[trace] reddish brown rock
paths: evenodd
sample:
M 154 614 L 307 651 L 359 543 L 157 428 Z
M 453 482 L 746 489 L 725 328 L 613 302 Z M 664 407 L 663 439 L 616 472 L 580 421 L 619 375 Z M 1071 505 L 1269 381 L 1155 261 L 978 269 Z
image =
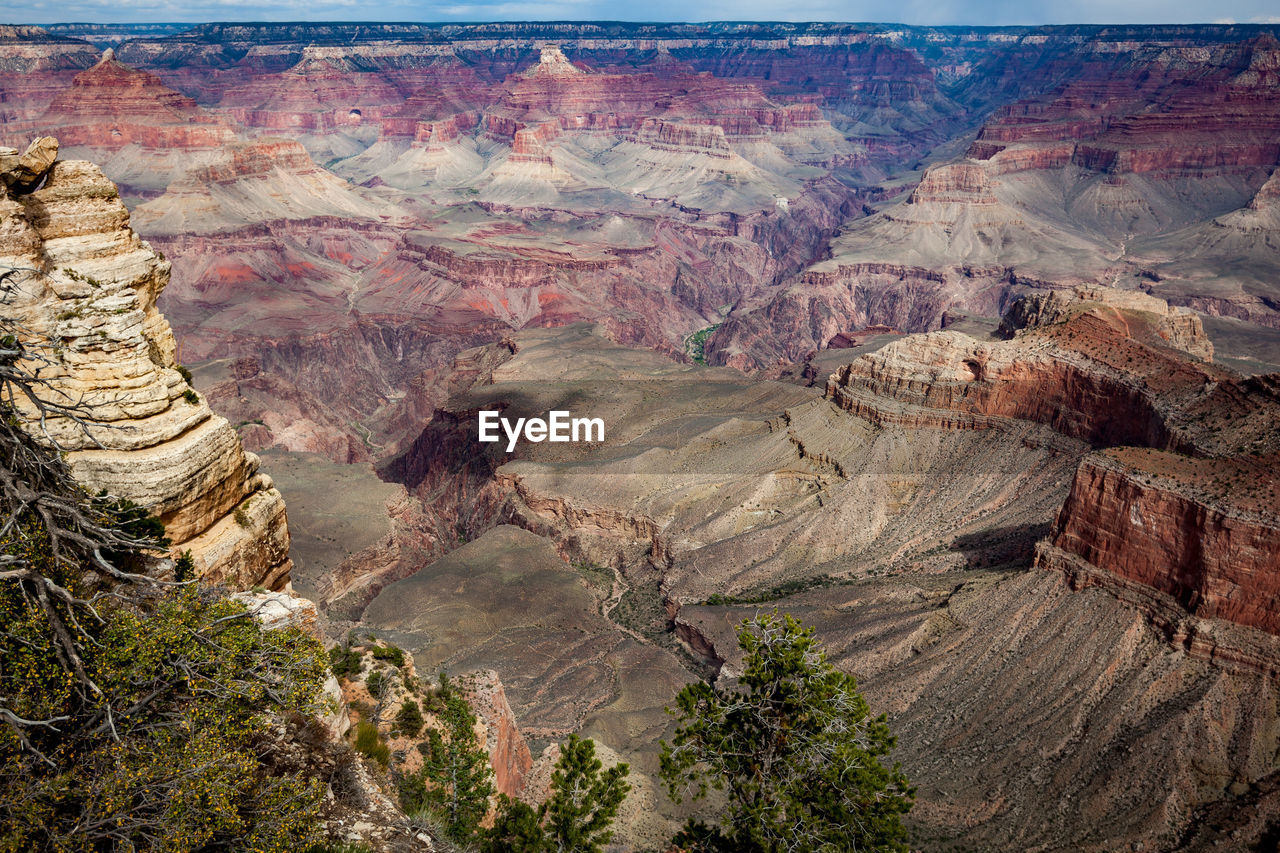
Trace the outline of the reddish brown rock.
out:
M 1091 455 L 1078 468 L 1069 496 L 1038 562 L 1042 568 L 1055 568 L 1054 551 L 1075 555 L 1094 567 L 1170 595 L 1189 613 L 1203 618 L 1222 619 L 1280 635 L 1280 477 L 1276 476 L 1278 458 L 1202 459 L 1141 448 L 1121 448 Z
M 194 100 L 170 89 L 155 75 L 129 67 L 117 61 L 112 50 L 107 50 L 96 65 L 76 76 L 68 88 L 55 97 L 38 122 L 40 126 L 58 129 L 58 136 L 64 146 L 83 146 L 113 152 L 131 144 L 154 149 L 190 149 L 215 148 L 234 141 L 234 133 L 226 123 L 202 110 Z
M 366 605 L 386 586 L 412 574 L 444 552 L 444 543 L 454 541 L 457 530 L 442 530 L 438 514 L 427 511 L 421 501 L 403 491 L 387 502 L 387 513 L 391 527 L 378 542 L 352 555 L 323 577 L 318 595 L 330 613 L 357 618 Z
M 404 103 L 404 95 L 386 75 L 374 69 L 361 68 L 360 60 L 332 47 L 306 47 L 299 62 L 285 72 L 259 76 L 224 89 L 218 107 L 242 124 L 275 132 L 327 133 L 343 127 L 360 125 L 368 121 L 376 122 Z
M 64 89 L 78 73 L 94 65 L 99 60 L 100 52 L 91 45 L 79 40 L 53 35 L 38 26 L 0 26 L 0 75 L 4 81 L 0 88 L 0 133 L 9 134 L 6 125 L 16 125 L 21 129 L 44 112 L 55 96 Z
M 529 747 L 520 731 L 498 674 L 492 670 L 481 670 L 467 675 L 460 681 L 460 685 L 473 710 L 485 727 L 485 739 L 494 773 L 494 783 L 500 793 L 513 797 L 519 796 L 524 790 L 526 777 L 533 764 Z
M 1280 417 L 1280 381 L 1275 377 L 1241 378 L 1186 353 L 1212 353 L 1195 319 L 1152 298 L 1086 289 L 1072 293 L 1029 296 L 1007 313 L 1003 328 L 1015 338 L 1007 342 L 981 342 L 951 331 L 901 339 L 846 366 L 828 380 L 827 397 L 841 407 L 874 423 L 919 428 L 1008 430 L 1019 419 L 1043 423 L 1060 433 L 1111 449 L 1090 455 L 1077 470 L 1072 489 L 1038 558 L 1041 567 L 1059 569 L 1083 585 L 1133 584 L 1168 596 L 1192 617 L 1225 620 L 1280 635 L 1280 440 L 1272 426 Z M 1204 638 L 1190 648 L 1200 654 L 1266 663 L 1266 653 L 1221 649 Z
M 911 203 L 939 203 L 943 204 L 958 203 L 973 205 L 996 204 L 997 200 L 991 190 L 991 182 L 984 167 L 968 164 L 954 164 L 929 169 L 912 194 Z
M 1031 294 L 1016 301 L 1003 316 L 998 332 L 1009 339 L 1022 329 L 1039 327 L 1065 322 L 1078 312 L 1089 310 L 1091 304 L 1107 305 L 1119 311 L 1132 312 L 1142 317 L 1143 322 L 1126 327 L 1126 333 L 1141 339 L 1145 333 L 1147 343 L 1165 343 L 1206 361 L 1213 361 L 1214 347 L 1206 335 L 1200 316 L 1190 311 L 1170 306 L 1162 300 L 1141 293 L 1121 291 L 1100 286 L 1082 286 L 1067 290 L 1059 290 Z
M 1076 143 L 1070 161 L 1088 170 L 1118 173 L 1161 173 L 1168 176 L 1242 170 L 1275 165 L 1280 159 L 1276 134 L 1280 126 L 1280 100 L 1273 95 L 1280 80 L 1280 45 L 1272 34 L 1262 34 L 1246 42 L 1204 48 L 1143 46 L 1131 52 L 1121 69 L 1071 82 L 1042 99 L 1025 100 L 1001 109 L 983 128 L 968 155 L 977 159 L 1006 158 L 1008 145 L 1034 146 L 1040 154 L 1019 164 L 1025 169 L 1060 165 L 1065 142 Z M 1161 103 L 1159 110 L 1150 109 L 1152 103 Z

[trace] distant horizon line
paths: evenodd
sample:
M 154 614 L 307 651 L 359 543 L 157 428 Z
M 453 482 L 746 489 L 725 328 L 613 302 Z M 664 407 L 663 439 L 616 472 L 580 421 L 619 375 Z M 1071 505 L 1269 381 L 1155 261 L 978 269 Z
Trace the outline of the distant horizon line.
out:
M 718 19 L 691 21 L 663 20 L 627 20 L 596 18 L 566 19 L 542 19 L 440 20 L 353 20 L 339 19 L 317 20 L 293 19 L 267 20 L 234 19 L 214 20 L 98 21 L 4 21 L 0 26 L 68 27 L 75 26 L 103 26 L 126 27 L 227 25 L 250 26 L 329 25 L 352 26 L 454 26 L 458 27 L 502 25 L 578 25 L 585 24 L 639 26 L 702 26 L 718 24 L 757 25 L 800 27 L 818 25 L 858 27 L 900 27 L 918 29 L 1002 30 L 1089 27 L 1171 27 L 1222 28 L 1235 27 L 1276 28 L 1280 21 L 1210 21 L 1180 22 L 1174 21 L 1074 22 L 1007 24 L 928 24 L 893 21 L 877 21 L 811 20 L 803 21 L 736 19 Z

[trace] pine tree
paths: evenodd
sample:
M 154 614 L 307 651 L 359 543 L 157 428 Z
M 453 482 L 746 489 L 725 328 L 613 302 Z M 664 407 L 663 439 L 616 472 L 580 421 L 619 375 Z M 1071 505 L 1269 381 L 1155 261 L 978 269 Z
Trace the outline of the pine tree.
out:
M 594 741 L 572 735 L 564 746 L 552 777 L 552 795 L 544 807 L 546 829 L 554 849 L 562 853 L 600 853 L 613 836 L 612 824 L 630 788 L 625 779 L 629 772 L 629 765 L 622 763 L 601 772 L 603 763 L 596 757 Z
M 572 735 L 563 747 L 552 776 L 550 797 L 536 810 L 524 803 L 504 797 L 500 811 L 493 827 L 485 833 L 482 853 L 600 853 L 613 836 L 612 825 L 630 788 L 625 780 L 630 768 L 625 763 L 606 769 L 596 756 L 594 741 Z
M 480 848 L 481 853 L 550 853 L 553 849 L 545 834 L 541 821 L 542 810 L 537 810 L 525 803 L 502 795 L 497 816 L 492 827 L 485 832 Z
M 424 759 L 421 771 L 404 779 L 401 785 L 401 801 L 406 811 L 415 812 L 427 809 L 438 811 L 445 834 L 458 841 L 466 842 L 475 837 L 480 823 L 488 812 L 489 798 L 495 792 L 489 757 L 475 732 L 476 718 L 467 702 L 452 686 L 447 677 L 442 672 L 440 692 L 444 710 L 437 716 L 445 731 L 434 728 L 428 729 L 426 742 L 419 746 Z
M 413 698 L 406 698 L 403 703 L 395 719 L 395 727 L 401 735 L 408 737 L 416 737 L 421 731 L 425 721 L 418 704 Z
M 672 744 L 662 743 L 661 773 L 674 800 L 689 791 L 695 800 L 705 796 L 709 787 L 726 792 L 728 802 L 718 828 L 692 822 L 674 841 L 684 849 L 702 851 L 734 850 L 749 853 L 824 853 L 836 850 L 907 851 L 906 834 L 901 818 L 913 805 L 914 792 L 898 765 L 886 766 L 884 759 L 896 744 L 884 715 L 873 717 L 853 678 L 833 667 L 810 630 L 788 615 L 765 614 L 741 624 L 738 637 L 745 654 L 743 675 L 735 687 L 713 686 L 705 682 L 687 685 L 677 696 L 674 715 L 679 723 Z

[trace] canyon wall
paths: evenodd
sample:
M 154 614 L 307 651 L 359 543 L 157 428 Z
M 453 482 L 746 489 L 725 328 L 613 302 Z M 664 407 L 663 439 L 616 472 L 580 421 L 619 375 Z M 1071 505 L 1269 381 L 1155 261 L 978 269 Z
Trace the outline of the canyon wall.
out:
M 1273 671 L 1280 642 L 1229 632 L 1189 629 L 1196 619 L 1221 620 L 1280 636 L 1280 439 L 1272 428 L 1280 414 L 1280 378 L 1273 375 L 1244 379 L 1196 357 L 1212 353 L 1195 317 L 1145 296 L 1084 288 L 1075 291 L 1033 295 L 1012 306 L 1001 327 L 1009 341 L 981 341 L 948 331 L 902 339 L 854 361 L 830 377 L 826 396 L 840 407 L 876 424 L 951 430 L 1010 430 L 1015 421 L 1035 421 L 1100 448 L 1083 459 L 1047 539 L 1037 547 L 1037 566 L 1061 572 L 1073 585 L 1106 587 L 1145 608 L 1157 621 L 1182 625 L 1176 633 L 1196 654 Z
M 230 424 L 212 411 L 179 372 L 172 331 L 155 302 L 169 278 L 170 264 L 134 233 L 115 186 L 90 162 L 59 160 L 44 164 L 37 189 L 17 183 L 3 197 L 3 226 L 0 232 L 0 264 L 17 270 L 9 279 L 8 308 L 38 361 L 31 364 L 47 384 L 46 398 L 65 410 L 38 412 L 29 401 L 16 401 L 20 413 L 38 437 L 62 451 L 73 475 L 91 489 L 101 489 L 144 506 L 163 521 L 175 554 L 190 550 L 201 577 L 240 588 L 262 585 L 276 590 L 289 586 L 289 534 L 283 501 L 254 455 L 244 452 Z M 32 144 L 52 157 L 57 142 L 45 139 Z
M 924 850 L 961 845 L 1059 850 L 1171 849 L 1204 807 L 1246 813 L 1241 795 L 1272 774 L 1275 737 L 1274 681 L 1280 642 L 1257 618 L 1274 608 L 1276 405 L 1264 376 L 1246 380 L 1196 355 L 1210 349 L 1193 316 L 1148 296 L 1082 289 L 1034 296 L 1006 317 L 1006 340 L 942 332 L 823 355 L 825 365 L 848 359 L 826 390 L 671 363 L 609 343 L 596 329 L 524 330 L 460 358 L 451 397 L 409 452 L 382 471 L 428 504 L 459 535 L 428 568 L 381 589 L 362 621 L 398 633 L 417 654 L 498 670 L 522 724 L 575 726 L 624 754 L 638 780 L 663 725 L 661 675 L 739 672 L 734 631 L 740 620 L 773 605 L 816 627 L 827 648 L 903 738 L 902 764 L 920 785 L 915 839 Z M 521 443 L 513 453 L 473 451 L 477 408 L 529 415 L 587 400 L 607 411 L 610 441 L 595 447 Z M 614 677 L 586 676 L 610 634 L 680 658 L 613 654 Z M 1081 808 L 1043 811 L 1064 789 Z M 1122 460 L 1121 477 L 1095 475 L 1109 458 Z M 596 708 L 565 722 L 589 695 Z
M 1039 566 L 1050 569 L 1068 563 L 1058 559 L 1062 551 L 1093 566 L 1168 594 L 1190 614 L 1234 622 L 1280 635 L 1280 527 L 1274 509 L 1277 498 L 1275 478 L 1268 475 L 1264 464 L 1231 464 L 1138 448 L 1118 448 L 1090 455 L 1078 468 L 1068 497 L 1047 542 L 1040 548 Z M 1245 493 L 1240 501 L 1230 494 L 1213 496 L 1204 488 L 1216 485 Z M 1262 505 L 1249 507 L 1251 497 Z

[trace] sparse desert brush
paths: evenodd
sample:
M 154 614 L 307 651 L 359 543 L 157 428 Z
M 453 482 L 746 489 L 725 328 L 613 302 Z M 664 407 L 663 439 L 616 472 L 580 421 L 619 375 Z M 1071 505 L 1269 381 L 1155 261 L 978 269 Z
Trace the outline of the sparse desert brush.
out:
M 385 770 L 390 760 L 390 751 L 383 739 L 376 725 L 369 721 L 363 720 L 357 724 L 355 733 L 354 746 L 359 753 L 376 762 Z

